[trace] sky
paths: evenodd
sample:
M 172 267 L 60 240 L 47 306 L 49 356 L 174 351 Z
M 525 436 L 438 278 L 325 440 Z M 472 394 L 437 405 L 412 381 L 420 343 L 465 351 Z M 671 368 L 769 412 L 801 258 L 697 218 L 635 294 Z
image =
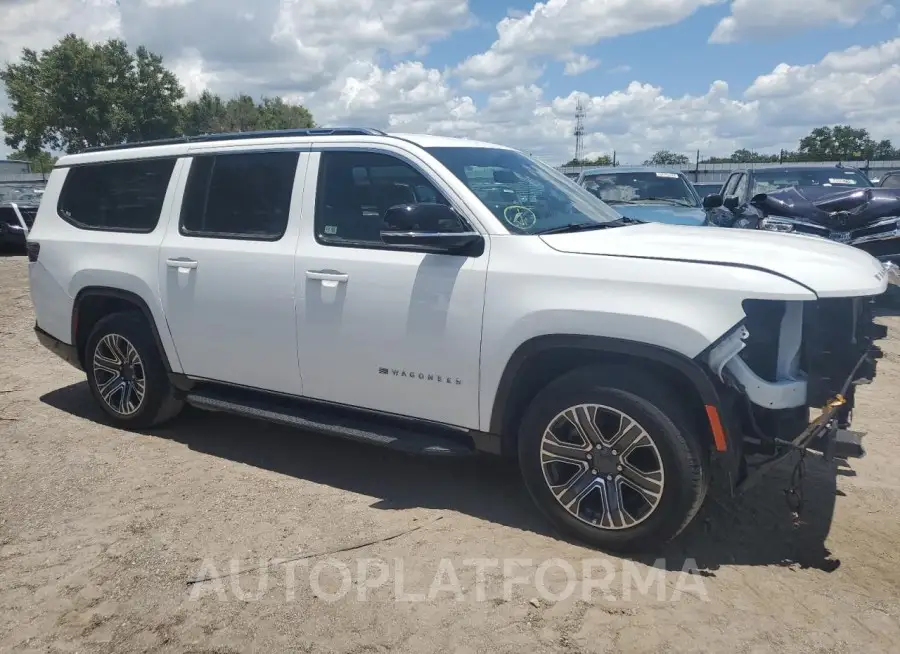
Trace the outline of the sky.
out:
M 279 95 L 308 107 L 319 125 L 364 126 L 399 132 L 425 132 L 479 139 L 514 146 L 554 164 L 574 156 L 575 107 L 579 98 L 585 107 L 585 152 L 589 155 L 614 153 L 622 163 L 638 163 L 661 148 L 693 156 L 726 156 L 740 147 L 768 153 L 793 148 L 814 126 L 844 124 L 867 128 L 875 139 L 900 140 L 900 0 L 550 0 L 534 3 L 523 0 L 0 0 L 0 62 L 16 60 L 24 46 L 41 51 L 69 32 L 94 40 L 120 36 L 133 48 L 144 45 L 163 56 L 165 64 L 178 74 L 190 98 L 207 89 L 220 94 Z M 0 88 L 0 113 L 8 110 L 8 101 Z M 0 142 L 0 158 L 10 150 Z

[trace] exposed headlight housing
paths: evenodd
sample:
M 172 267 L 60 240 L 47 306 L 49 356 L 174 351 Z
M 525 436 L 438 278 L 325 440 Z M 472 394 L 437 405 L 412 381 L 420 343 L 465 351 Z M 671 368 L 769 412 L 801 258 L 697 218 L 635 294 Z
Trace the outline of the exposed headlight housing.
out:
M 795 227 L 793 222 L 783 219 L 771 217 L 767 217 L 762 219 L 759 223 L 759 229 L 762 229 L 772 231 L 789 233 L 794 231 Z

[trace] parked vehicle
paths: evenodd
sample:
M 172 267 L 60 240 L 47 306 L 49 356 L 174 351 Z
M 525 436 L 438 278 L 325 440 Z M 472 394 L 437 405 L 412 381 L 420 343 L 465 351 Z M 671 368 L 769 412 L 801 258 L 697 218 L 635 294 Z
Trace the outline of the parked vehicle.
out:
M 694 188 L 700 198 L 704 198 L 708 195 L 713 194 L 718 194 L 722 188 L 722 183 L 716 182 L 691 182 Z
M 878 180 L 877 185 L 882 188 L 889 188 L 896 189 L 900 188 L 900 171 L 891 171 L 886 173 Z
M 600 167 L 583 171 L 577 182 L 625 216 L 646 222 L 656 222 L 686 225 L 704 225 L 707 218 L 701 204 L 701 198 L 683 173 L 662 167 Z
M 726 184 L 724 195 L 711 195 L 704 199 L 712 224 L 819 236 L 857 247 L 883 261 L 900 261 L 900 190 L 874 187 L 860 171 L 848 168 L 786 168 L 735 172 Z
M 147 429 L 173 418 L 184 405 L 267 420 L 423 455 L 448 456 L 482 452 L 515 457 L 534 502 L 562 531 L 611 551 L 654 548 L 681 531 L 699 510 L 713 478 L 726 493 L 749 480 L 747 460 L 762 457 L 770 463 L 800 448 L 837 441 L 837 424 L 849 422 L 853 384 L 873 378 L 883 329 L 873 322 L 869 302 L 884 291 L 894 269 L 857 250 L 834 243 L 772 234 L 638 223 L 621 215 L 557 171 L 514 150 L 492 144 L 426 135 L 389 135 L 374 129 L 348 128 L 200 136 L 179 141 L 133 144 L 62 157 L 54 168 L 28 242 L 30 285 L 39 342 L 86 373 L 91 393 L 111 422 L 127 429 Z M 825 408 L 811 423 L 808 407 Z
M 2 202 L 0 206 L 0 251 L 10 251 L 24 253 L 26 242 L 26 236 L 33 222 L 38 209 L 37 205 L 21 205 L 15 202 Z

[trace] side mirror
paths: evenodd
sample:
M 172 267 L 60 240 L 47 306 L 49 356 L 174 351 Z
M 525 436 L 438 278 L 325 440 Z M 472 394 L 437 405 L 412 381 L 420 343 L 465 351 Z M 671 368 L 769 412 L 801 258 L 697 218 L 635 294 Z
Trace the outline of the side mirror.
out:
M 456 254 L 470 256 L 479 256 L 484 250 L 484 238 L 477 232 L 467 231 L 457 213 L 451 207 L 437 203 L 399 204 L 389 208 L 384 217 L 384 226 L 381 231 L 382 241 L 387 244 L 407 247 L 422 252 L 438 254 Z
M 734 210 L 738 208 L 739 204 L 739 198 L 736 196 L 729 196 L 723 199 L 723 204 L 726 208 L 730 210 Z
M 709 194 L 703 198 L 702 203 L 703 208 L 707 209 L 711 209 L 719 207 L 723 205 L 723 197 L 719 194 Z

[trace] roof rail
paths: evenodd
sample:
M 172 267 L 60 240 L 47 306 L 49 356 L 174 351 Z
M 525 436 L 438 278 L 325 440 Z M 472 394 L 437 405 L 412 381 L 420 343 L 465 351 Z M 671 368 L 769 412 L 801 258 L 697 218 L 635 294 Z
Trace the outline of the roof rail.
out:
M 316 128 L 303 128 L 241 132 L 201 134 L 192 136 L 184 135 L 180 137 L 91 147 L 87 148 L 82 152 L 95 152 L 127 149 L 184 143 L 225 141 L 265 138 L 315 136 L 354 136 L 358 135 L 381 136 L 388 136 L 385 132 L 373 128 L 341 127 L 330 128 L 326 127 Z

